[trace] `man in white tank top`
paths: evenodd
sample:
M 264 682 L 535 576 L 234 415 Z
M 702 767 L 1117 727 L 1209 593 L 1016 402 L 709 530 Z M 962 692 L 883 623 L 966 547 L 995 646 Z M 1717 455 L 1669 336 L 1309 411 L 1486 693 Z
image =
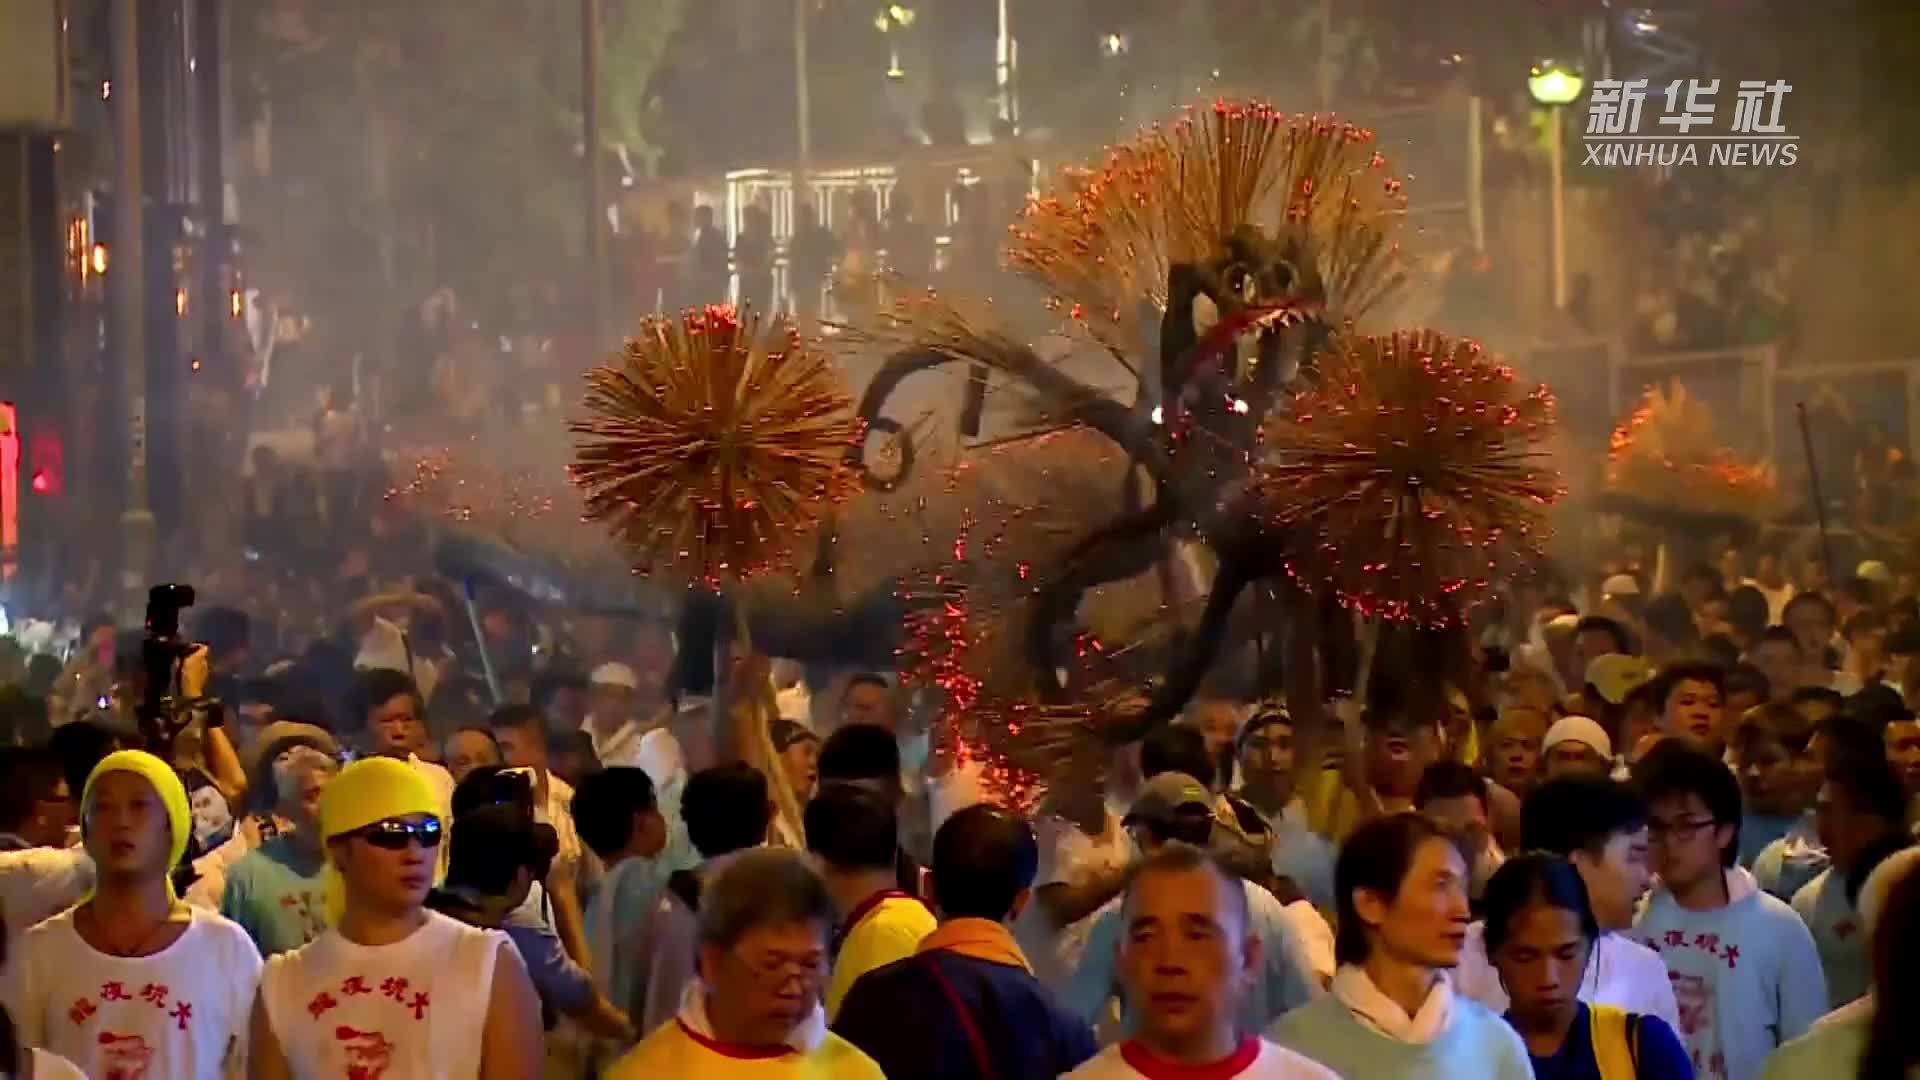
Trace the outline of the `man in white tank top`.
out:
M 349 765 L 321 791 L 319 816 L 326 843 L 330 929 L 305 947 L 273 958 L 263 976 L 252 1019 L 251 1076 L 259 1080 L 299 1077 L 378 1076 L 388 1080 L 523 1080 L 540 1074 L 544 1050 L 538 998 L 517 952 L 503 932 L 474 928 L 424 908 L 443 836 L 438 793 L 402 761 L 370 757 Z
M 88 778 L 82 800 L 85 844 L 98 872 L 97 889 L 80 904 L 27 930 L 8 966 L 8 1005 L 21 1045 L 41 1048 L 71 1059 L 89 1077 L 141 1076 L 217 1080 L 244 1059 L 247 1010 L 260 969 L 259 954 L 238 924 L 180 901 L 174 894 L 169 874 L 184 852 L 192 826 L 191 808 L 181 780 L 165 762 L 141 751 L 120 751 L 103 758 Z

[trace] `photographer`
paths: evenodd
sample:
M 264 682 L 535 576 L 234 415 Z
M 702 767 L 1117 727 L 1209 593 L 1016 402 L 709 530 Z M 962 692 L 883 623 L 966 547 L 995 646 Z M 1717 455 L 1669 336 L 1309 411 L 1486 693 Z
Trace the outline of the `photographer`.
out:
M 179 770 L 198 769 L 207 775 L 230 805 L 238 803 L 247 789 L 247 776 L 225 728 L 226 707 L 209 693 L 214 671 L 209 646 L 184 639 L 180 631 L 180 613 L 196 601 L 192 586 L 162 583 L 149 589 L 145 633 L 140 645 L 137 678 L 124 697 L 137 702 L 136 713 L 140 733 L 149 750 Z
M 430 894 L 427 907 L 475 927 L 504 930 L 521 955 L 539 995 L 547 1028 L 552 1028 L 555 1014 L 570 1016 L 594 1035 L 629 1043 L 636 1037 L 627 1017 L 598 992 L 588 972 L 568 957 L 556 932 L 528 903 L 537 883 L 546 876 L 557 847 L 552 827 L 535 825 L 529 808 L 515 800 L 502 800 L 463 809 L 452 831 L 452 855 L 446 885 Z M 516 777 L 495 773 L 492 782 L 503 782 Z

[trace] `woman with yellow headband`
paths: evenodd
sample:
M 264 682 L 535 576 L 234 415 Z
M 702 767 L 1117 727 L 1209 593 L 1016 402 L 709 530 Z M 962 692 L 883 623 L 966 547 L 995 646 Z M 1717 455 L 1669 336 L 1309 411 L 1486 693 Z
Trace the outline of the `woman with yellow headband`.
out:
M 95 892 L 75 907 L 36 926 L 24 934 L 13 977 L 11 1009 L 23 1045 L 43 1048 L 71 1059 L 89 1076 L 139 1075 L 196 1080 L 216 1080 L 244 1058 L 247 1017 L 262 961 L 241 927 L 213 913 L 188 906 L 174 895 L 170 872 L 179 864 L 193 825 L 189 801 L 180 779 L 164 761 L 142 751 L 119 751 L 101 760 L 86 781 L 82 803 L 83 842 L 98 871 Z
M 522 1080 L 540 1075 L 545 1050 L 538 998 L 516 949 L 502 932 L 468 926 L 424 907 L 445 833 L 438 793 L 407 763 L 388 758 L 366 758 L 346 767 L 320 790 L 319 819 L 327 864 L 324 875 L 329 928 L 307 945 L 269 960 L 254 1007 L 249 1075 L 259 1080 L 316 1076 L 380 1076 L 388 1080 Z

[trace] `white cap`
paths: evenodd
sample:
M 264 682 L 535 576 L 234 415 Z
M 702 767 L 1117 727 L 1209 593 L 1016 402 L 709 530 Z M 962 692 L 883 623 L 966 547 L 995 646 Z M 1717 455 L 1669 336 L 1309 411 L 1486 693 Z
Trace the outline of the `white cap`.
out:
M 1615 574 L 1606 579 L 1602 584 L 1601 590 L 1604 595 L 1613 597 L 1636 596 L 1640 595 L 1640 588 L 1635 578 L 1627 574 Z
M 1561 742 L 1574 742 L 1592 749 L 1604 760 L 1611 760 L 1613 755 L 1610 738 L 1600 724 L 1585 716 L 1571 715 L 1560 718 L 1548 730 L 1542 742 L 1542 754 Z
M 1885 586 L 1892 584 L 1893 576 L 1887 564 L 1879 560 L 1867 560 L 1860 563 L 1856 569 L 1855 576 L 1878 585 Z
M 633 669 L 626 664 L 618 662 L 607 662 L 594 669 L 589 679 L 590 685 L 622 687 L 631 690 L 638 689 L 638 681 Z

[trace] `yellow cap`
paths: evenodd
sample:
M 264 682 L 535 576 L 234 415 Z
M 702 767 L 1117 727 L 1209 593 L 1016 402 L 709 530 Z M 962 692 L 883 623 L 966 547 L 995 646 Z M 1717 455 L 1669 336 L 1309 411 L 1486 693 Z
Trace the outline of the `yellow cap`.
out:
M 1608 703 L 1618 706 L 1624 702 L 1628 694 L 1652 678 L 1652 668 L 1644 658 L 1615 653 L 1609 653 L 1597 657 L 1589 663 L 1585 676 L 1586 682 L 1594 687 Z
M 168 889 L 172 893 L 171 870 L 179 864 L 187 848 L 193 825 L 191 805 L 183 784 L 174 769 L 161 759 L 145 751 L 123 750 L 106 755 L 91 771 L 84 786 L 82 800 L 82 815 L 83 827 L 96 784 L 103 775 L 114 772 L 132 773 L 146 779 L 160 800 L 168 815 L 170 828 L 170 843 Z
M 321 789 L 318 814 L 323 838 L 328 840 L 389 819 L 423 814 L 439 818 L 443 815 L 435 790 L 410 764 L 385 757 L 362 758 L 346 766 Z M 337 923 L 345 904 L 344 884 L 332 863 L 330 848 L 322 881 L 329 924 Z

